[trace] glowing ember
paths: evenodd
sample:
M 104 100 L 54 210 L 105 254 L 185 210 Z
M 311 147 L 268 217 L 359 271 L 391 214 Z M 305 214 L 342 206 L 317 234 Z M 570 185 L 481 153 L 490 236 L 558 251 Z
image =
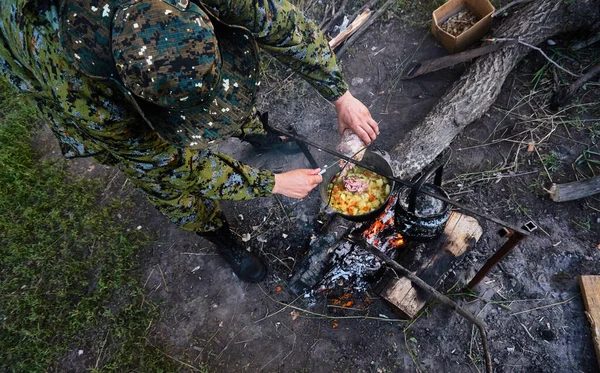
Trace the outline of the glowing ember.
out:
M 389 246 L 394 247 L 398 247 L 404 245 L 404 239 L 400 234 L 396 232 L 394 222 L 394 211 L 393 207 L 395 204 L 397 196 L 393 193 L 385 209 L 377 219 L 363 232 L 363 236 L 367 242 L 379 248 L 380 250 L 385 249 Z
M 393 237 L 389 239 L 389 243 L 393 246 L 396 247 L 404 245 L 405 242 L 403 237 L 402 235 L 398 233 L 397 236 L 398 237 Z

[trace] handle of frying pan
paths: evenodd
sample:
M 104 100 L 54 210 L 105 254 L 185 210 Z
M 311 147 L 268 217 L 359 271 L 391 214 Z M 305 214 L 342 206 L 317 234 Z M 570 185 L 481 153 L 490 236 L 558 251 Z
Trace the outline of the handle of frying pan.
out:
M 435 172 L 434 184 L 437 186 L 441 186 L 443 170 L 443 162 L 441 163 L 436 163 L 431 166 L 416 182 L 413 186 L 410 193 L 408 198 L 409 202 L 408 207 L 408 211 L 414 214 L 416 207 L 416 199 L 418 195 L 421 188 L 427 179 Z

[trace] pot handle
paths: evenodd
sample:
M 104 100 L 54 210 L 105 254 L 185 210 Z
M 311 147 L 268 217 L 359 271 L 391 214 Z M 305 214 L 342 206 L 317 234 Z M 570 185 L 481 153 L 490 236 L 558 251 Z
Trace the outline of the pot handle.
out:
M 434 185 L 441 187 L 443 170 L 443 162 L 441 163 L 435 163 L 414 183 L 408 198 L 409 201 L 408 206 L 408 211 L 414 214 L 416 207 L 416 199 L 419 193 L 421 188 L 427 179 L 435 172 Z

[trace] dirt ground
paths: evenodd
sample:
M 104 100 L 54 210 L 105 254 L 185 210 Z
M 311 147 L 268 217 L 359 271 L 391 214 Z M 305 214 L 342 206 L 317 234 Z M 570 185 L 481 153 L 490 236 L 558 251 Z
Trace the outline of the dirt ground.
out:
M 305 245 L 314 231 L 320 202 L 317 190 L 301 201 L 275 196 L 246 202 L 222 204 L 236 233 L 251 236 L 246 244 L 269 264 L 269 277 L 257 286 L 237 280 L 207 242 L 168 223 L 117 171 L 85 160 L 72 161 L 74 171 L 106 180 L 106 193 L 127 193 L 138 202 L 136 224 L 154 233 L 157 239 L 142 255 L 143 275 L 150 298 L 160 303 L 164 315 L 158 324 L 151 326 L 150 339 L 168 345 L 171 356 L 192 366 L 205 362 L 215 372 L 476 372 L 485 370 L 479 336 L 467 321 L 441 305 L 433 305 L 413 323 L 398 321 L 396 313 L 370 289 L 351 293 L 355 299 L 370 299 L 365 309 L 343 310 L 331 306 L 324 294 L 293 295 L 287 287 L 295 265 L 307 251 Z M 452 145 L 445 170 L 445 188 L 460 201 L 519 226 L 532 219 L 540 228 L 517 247 L 476 289 L 477 296 L 456 296 L 452 298 L 486 323 L 496 372 L 599 372 L 591 336 L 577 280 L 581 274 L 600 274 L 600 201 L 599 197 L 558 204 L 549 199 L 543 189 L 553 182 L 568 182 L 600 170 L 593 161 L 576 168 L 576 159 L 587 149 L 599 152 L 595 142 L 600 136 L 598 83 L 590 85 L 574 106 L 559 115 L 548 109 L 548 98 L 554 82 L 546 75 L 536 84 L 532 77 L 546 62 L 532 52 L 504 83 L 502 95 L 484 117 L 469 126 Z M 341 60 L 353 94 L 368 105 L 382 132 L 374 146 L 389 152 L 425 115 L 465 69 L 461 65 L 404 82 L 396 79 L 411 62 L 447 54 L 423 28 L 410 26 L 406 17 L 396 15 L 372 26 Z M 298 132 L 331 149 L 338 143 L 334 108 L 295 76 L 286 80 L 267 74 L 259 107 L 269 110 L 273 125 L 292 125 Z M 282 171 L 309 166 L 302 153 L 258 153 L 249 145 L 231 139 L 219 149 L 256 166 Z M 485 234 L 451 274 L 446 284 L 462 283 L 473 275 L 503 242 L 495 232 L 501 227 L 479 219 Z M 327 165 L 331 156 L 311 149 L 317 161 Z M 536 138 L 536 151 L 529 152 L 524 144 Z M 194 370 L 182 365 L 181 372 Z M 56 146 L 51 138 L 46 146 Z

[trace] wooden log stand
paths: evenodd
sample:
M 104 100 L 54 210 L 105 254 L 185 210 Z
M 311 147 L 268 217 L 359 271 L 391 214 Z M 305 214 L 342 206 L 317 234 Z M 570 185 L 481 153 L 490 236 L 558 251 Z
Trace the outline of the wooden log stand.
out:
M 408 244 L 400 253 L 397 261 L 426 282 L 435 288 L 439 287 L 445 278 L 448 272 L 469 250 L 473 248 L 480 238 L 483 232 L 481 226 L 474 218 L 455 211 L 451 214 L 444 231 L 440 238 L 427 244 Z M 425 305 L 428 298 L 419 287 L 414 285 L 407 277 L 396 277 L 393 271 L 388 271 L 375 287 L 375 291 L 390 304 L 396 313 L 401 317 L 414 318 Z

